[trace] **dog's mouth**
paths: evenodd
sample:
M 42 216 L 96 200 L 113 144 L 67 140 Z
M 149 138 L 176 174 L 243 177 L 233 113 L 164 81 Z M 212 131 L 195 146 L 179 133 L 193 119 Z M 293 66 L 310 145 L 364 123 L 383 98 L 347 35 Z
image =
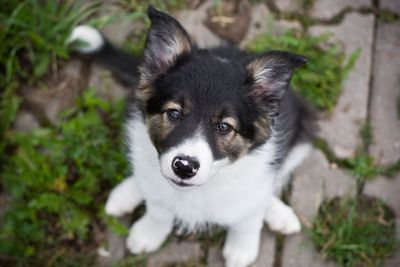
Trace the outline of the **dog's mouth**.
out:
M 190 188 L 195 186 L 196 185 L 186 183 L 182 181 L 180 181 L 173 179 L 169 178 L 169 182 L 170 180 L 174 185 L 184 188 Z

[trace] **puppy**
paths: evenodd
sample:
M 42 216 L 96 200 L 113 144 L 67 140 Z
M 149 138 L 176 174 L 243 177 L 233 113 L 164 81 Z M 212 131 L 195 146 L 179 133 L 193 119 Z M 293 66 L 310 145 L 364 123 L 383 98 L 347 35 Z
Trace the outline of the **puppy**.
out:
M 191 231 L 212 223 L 227 228 L 228 232 L 223 251 L 227 267 L 243 267 L 253 263 L 258 255 L 261 229 L 265 221 L 271 230 L 286 234 L 299 233 L 301 225 L 293 210 L 278 198 L 281 188 L 287 183 L 290 172 L 299 165 L 310 149 L 305 128 L 305 109 L 301 99 L 288 87 L 294 69 L 303 65 L 306 61 L 304 57 L 287 52 L 271 51 L 257 55 L 245 53 L 230 47 L 224 47 L 205 50 L 197 47 L 183 27 L 172 17 L 149 6 L 147 13 L 151 21 L 143 59 L 139 69 L 139 80 L 132 100 L 128 102 L 125 124 L 129 160 L 133 167 L 133 173 L 112 190 L 105 207 L 107 214 L 119 216 L 132 211 L 144 200 L 146 207 L 146 214 L 132 225 L 127 241 L 127 248 L 133 253 L 151 252 L 159 249 L 177 222 Z M 77 48 L 79 52 L 88 54 L 110 68 L 124 80 L 134 83 L 138 60 L 111 45 L 97 30 L 87 26 L 80 26 L 74 29 L 69 41 L 82 40 L 89 45 L 84 48 Z

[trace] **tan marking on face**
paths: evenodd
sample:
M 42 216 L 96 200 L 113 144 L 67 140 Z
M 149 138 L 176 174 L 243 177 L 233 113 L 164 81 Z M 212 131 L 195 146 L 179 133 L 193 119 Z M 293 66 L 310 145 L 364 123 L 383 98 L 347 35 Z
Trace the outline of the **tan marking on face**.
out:
M 170 101 L 166 103 L 165 103 L 162 108 L 162 110 L 164 110 L 175 109 L 180 111 L 182 108 L 180 104 L 176 102 Z
M 237 120 L 232 117 L 226 117 L 221 120 L 221 123 L 227 123 L 234 129 L 227 134 L 223 135 L 219 134 L 217 138 L 218 138 L 217 143 L 221 152 L 225 155 L 232 160 L 234 160 L 247 153 L 249 148 L 251 147 L 249 140 L 247 140 L 237 131 L 239 126 Z
M 176 124 L 169 119 L 167 113 L 163 112 L 164 113 L 155 114 L 148 117 L 146 121 L 148 126 L 150 137 L 157 148 L 160 144 L 167 136 L 175 126 Z M 163 105 L 162 110 L 175 109 L 181 111 L 182 109 L 181 104 L 171 101 L 169 101 Z
M 270 136 L 269 126 L 269 122 L 268 118 L 263 116 L 254 121 L 254 125 L 256 133 L 254 139 L 250 140 L 244 137 L 237 131 L 232 131 L 225 135 L 218 135 L 217 139 L 217 143 L 218 147 L 221 152 L 232 160 L 235 160 L 248 153 L 252 146 L 257 143 L 261 143 L 267 140 Z M 231 125 L 235 129 L 239 128 L 237 120 L 231 117 L 226 117 L 221 121 Z
M 231 131 L 231 132 L 225 135 L 219 135 L 217 142 L 219 148 L 221 152 L 231 160 L 235 160 L 242 156 L 246 154 L 251 146 L 251 143 L 246 139 L 238 133 L 234 131 Z

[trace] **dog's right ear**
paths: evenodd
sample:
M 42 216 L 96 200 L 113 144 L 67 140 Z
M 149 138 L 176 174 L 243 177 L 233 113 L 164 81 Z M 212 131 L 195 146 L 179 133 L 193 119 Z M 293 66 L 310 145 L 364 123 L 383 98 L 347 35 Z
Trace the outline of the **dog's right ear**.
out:
M 155 78 L 159 75 L 166 72 L 170 67 L 174 65 L 180 56 L 190 53 L 192 47 L 192 43 L 187 33 L 177 20 L 166 14 L 157 10 L 150 5 L 147 11 L 148 16 L 151 22 L 151 26 L 147 38 L 146 47 L 144 53 L 144 63 L 141 70 L 147 81 L 156 79 Z

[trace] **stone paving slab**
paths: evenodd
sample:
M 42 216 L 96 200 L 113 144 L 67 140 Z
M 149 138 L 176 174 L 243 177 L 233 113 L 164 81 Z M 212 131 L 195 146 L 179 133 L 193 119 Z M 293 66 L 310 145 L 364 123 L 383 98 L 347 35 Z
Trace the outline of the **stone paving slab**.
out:
M 312 241 L 307 235 L 302 232 L 302 233 L 293 236 L 289 236 L 285 238 L 284 251 L 282 257 L 282 267 L 336 267 L 335 263 L 325 261 L 319 253 L 315 249 Z
M 192 263 L 194 264 L 199 262 L 204 257 L 204 253 L 200 245 L 200 243 L 191 241 L 176 242 L 174 240 L 162 249 L 149 256 L 147 263 L 147 267 L 151 267 L 172 266 L 185 263 Z
M 208 0 L 195 10 L 185 10 L 177 12 L 175 16 L 177 19 L 185 28 L 200 48 L 214 47 L 220 45 L 224 43 L 224 41 L 216 35 L 206 26 L 205 26 L 203 22 L 207 16 L 207 10 L 213 5 L 213 1 Z
M 265 224 L 262 232 L 261 239 L 260 248 L 258 257 L 254 263 L 249 267 L 273 267 L 275 259 L 275 250 L 276 242 L 275 235 L 267 229 Z M 208 249 L 207 266 L 212 267 L 224 267 L 224 261 L 222 255 L 222 248 L 216 247 L 212 247 Z
M 303 9 L 302 2 L 304 1 L 300 0 L 274 0 L 275 5 L 277 6 L 280 11 L 285 12 L 293 13 L 294 12 L 301 12 Z
M 396 0 L 380 0 L 380 8 L 383 9 L 389 9 L 396 12 L 400 13 L 400 1 Z
M 52 79 L 45 81 L 48 88 L 40 88 L 40 86 L 34 87 L 30 87 L 29 85 L 23 86 L 21 94 L 23 95 L 24 101 L 24 105 L 27 105 L 29 109 L 35 109 L 48 119 L 51 123 L 56 124 L 59 118 L 59 113 L 67 108 L 74 106 L 76 97 L 87 87 L 87 67 L 84 62 L 77 59 L 72 59 L 66 63 Z
M 210 267 L 224 267 L 224 260 L 222 256 L 222 249 L 216 246 L 215 246 L 208 248 L 207 259 L 207 266 Z
M 260 248 L 258 257 L 255 262 L 255 263 L 250 266 L 252 267 L 273 267 L 274 265 L 275 257 L 276 239 L 274 234 L 268 230 L 266 229 L 268 225 L 264 225 L 264 228 L 262 232 Z
M 332 167 L 327 160 L 321 151 L 314 149 L 311 154 L 299 168 L 294 172 L 292 184 L 292 192 L 290 200 L 291 205 L 299 217 L 302 222 L 303 226 L 308 228 L 312 226 L 312 222 L 317 214 L 320 206 L 324 200 L 331 199 L 338 196 L 344 196 L 350 194 L 354 194 L 356 189 L 356 180 L 343 171 Z M 285 237 L 282 258 L 282 267 L 304 267 L 335 266 L 334 263 L 324 261 L 321 256 L 315 249 L 310 238 L 303 231 L 297 235 Z
M 319 0 L 314 3 L 312 10 L 311 8 L 311 10 L 310 15 L 314 18 L 329 19 L 333 17 L 337 14 L 344 9 L 348 7 L 354 8 L 367 7 L 371 7 L 372 5 L 372 1 L 370 0 L 350 0 L 352 1 L 346 0 Z
M 37 119 L 29 112 L 24 110 L 20 110 L 18 113 L 13 126 L 16 131 L 28 132 L 32 130 L 36 129 L 40 127 L 40 125 Z
M 338 102 L 331 114 L 326 113 L 322 115 L 319 124 L 321 129 L 320 133 L 321 137 L 325 139 L 339 157 L 349 157 L 353 156 L 358 146 L 362 144 L 359 135 L 360 127 L 364 125 L 367 115 L 368 98 L 370 77 L 372 47 L 373 43 L 374 19 L 374 15 L 361 15 L 356 13 L 352 13 L 347 15 L 341 24 L 333 26 L 314 26 L 310 28 L 311 34 L 320 34 L 328 31 L 334 33 L 333 39 L 339 40 L 343 44 L 346 55 L 349 55 L 358 48 L 362 48 L 362 52 L 348 78 L 344 83 L 342 93 L 338 100 Z
M 100 66 L 92 63 L 91 69 L 91 73 L 88 85 L 88 87 L 94 89 L 97 95 L 107 101 L 113 101 L 127 97 L 130 91 L 130 88 L 124 86 L 119 82 L 114 79 L 112 73 L 108 70 L 107 70 Z
M 243 48 L 256 37 L 261 34 L 265 33 L 268 29 L 268 23 L 267 18 L 272 16 L 272 14 L 268 8 L 265 4 L 257 4 L 252 6 L 251 13 L 251 20 L 249 28 L 247 33 L 243 41 L 241 42 L 240 47 Z M 273 34 L 282 34 L 285 30 L 293 28 L 300 29 L 301 27 L 300 23 L 294 21 L 280 20 L 274 20 L 272 26 L 272 30 Z
M 387 164 L 392 163 L 400 159 L 400 119 L 397 113 L 397 102 L 400 96 L 400 20 L 393 23 L 378 22 L 377 34 L 373 85 L 371 99 L 371 125 L 373 129 L 374 141 L 370 148 L 371 153 L 377 160 L 381 164 Z M 391 1 L 399 4 L 397 6 L 400 12 L 400 1 Z

